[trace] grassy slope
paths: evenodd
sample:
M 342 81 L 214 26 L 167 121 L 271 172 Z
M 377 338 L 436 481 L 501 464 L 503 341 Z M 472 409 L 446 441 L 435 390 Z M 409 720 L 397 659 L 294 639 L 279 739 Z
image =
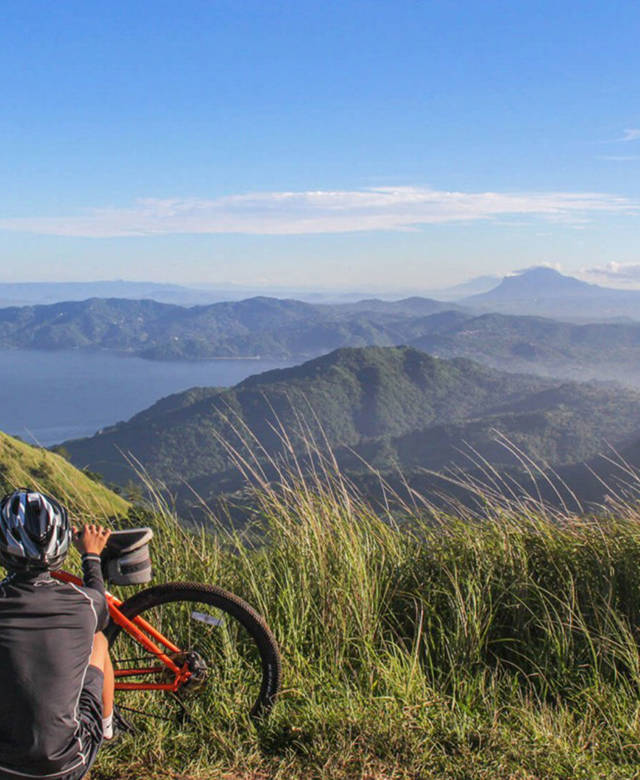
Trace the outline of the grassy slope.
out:
M 102 751 L 94 780 L 121 778 L 331 778 L 529 780 L 536 778 L 635 778 L 640 760 L 640 665 L 637 645 L 640 616 L 640 516 L 636 506 L 620 506 L 600 520 L 548 514 L 542 506 L 511 504 L 493 497 L 483 519 L 431 515 L 420 501 L 402 511 L 403 527 L 375 514 L 326 463 L 319 462 L 316 479 L 288 477 L 282 488 L 261 487 L 255 497 L 264 542 L 260 549 L 248 550 L 242 537 L 191 537 L 166 514 L 156 514 L 155 564 L 166 579 L 188 578 L 218 583 L 243 596 L 266 616 L 282 646 L 285 690 L 271 720 L 257 731 L 233 709 L 233 694 L 219 686 L 210 718 L 197 724 L 201 732 L 192 739 L 182 726 L 153 723 L 136 736 Z
M 115 515 L 126 515 L 129 505 L 126 501 L 102 485 L 92 480 L 61 457 L 47 450 L 31 446 L 0 432 L 0 488 L 3 493 L 21 486 L 33 486 L 53 495 L 82 517 L 104 518 Z

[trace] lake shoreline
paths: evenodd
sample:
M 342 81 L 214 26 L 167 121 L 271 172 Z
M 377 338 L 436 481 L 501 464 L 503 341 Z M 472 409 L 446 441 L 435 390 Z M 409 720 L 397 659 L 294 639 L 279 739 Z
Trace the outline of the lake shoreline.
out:
M 291 365 L 291 361 L 233 357 L 199 360 L 150 360 L 128 352 L 79 348 L 71 350 L 6 349 L 0 351 L 10 369 L 0 384 L 0 430 L 46 447 L 68 439 L 93 435 L 98 430 L 128 419 L 162 398 L 195 387 L 230 387 L 255 374 Z

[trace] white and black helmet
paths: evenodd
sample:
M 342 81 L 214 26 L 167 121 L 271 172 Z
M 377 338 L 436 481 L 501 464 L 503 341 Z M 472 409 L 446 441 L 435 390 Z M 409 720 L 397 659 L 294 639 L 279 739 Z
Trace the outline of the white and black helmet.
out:
M 4 497 L 0 503 L 0 561 L 5 567 L 15 570 L 37 570 L 56 569 L 61 565 L 68 551 L 71 539 L 71 533 L 66 509 L 54 499 L 37 491 L 25 488 L 21 488 Z

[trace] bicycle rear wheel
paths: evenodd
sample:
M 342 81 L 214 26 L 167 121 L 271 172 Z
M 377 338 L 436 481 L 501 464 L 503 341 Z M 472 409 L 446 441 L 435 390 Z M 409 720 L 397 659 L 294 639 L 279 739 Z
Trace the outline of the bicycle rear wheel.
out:
M 125 704 L 133 699 L 139 707 L 142 697 L 163 697 L 162 716 L 169 718 L 185 713 L 193 720 L 205 719 L 213 710 L 220 709 L 230 717 L 246 712 L 254 719 L 266 717 L 273 706 L 281 685 L 281 662 L 276 640 L 262 617 L 242 599 L 218 587 L 192 583 L 168 583 L 141 591 L 125 601 L 119 609 L 129 620 L 139 615 L 181 650 L 180 654 L 175 654 L 175 661 L 180 666 L 187 658 L 194 671 L 193 677 L 175 694 L 158 691 L 135 692 L 117 691 L 118 703 Z M 105 632 L 109 642 L 115 670 L 158 667 L 157 659 L 112 621 Z M 136 678 L 116 678 L 145 683 L 171 683 L 172 675 L 169 670 L 161 668 L 156 672 Z

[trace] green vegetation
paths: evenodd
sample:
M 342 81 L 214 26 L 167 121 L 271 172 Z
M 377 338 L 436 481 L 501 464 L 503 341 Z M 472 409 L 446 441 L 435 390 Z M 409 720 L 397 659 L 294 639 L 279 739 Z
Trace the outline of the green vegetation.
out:
M 0 309 L 0 348 L 54 349 L 103 349 L 131 353 L 154 359 L 199 359 L 215 357 L 267 357 L 285 359 L 317 355 L 340 346 L 388 345 L 402 343 L 411 332 L 401 326 L 407 321 L 453 307 L 449 304 L 419 298 L 390 303 L 373 300 L 339 306 L 313 305 L 297 301 L 258 297 L 243 301 L 188 307 L 160 303 L 150 300 L 101 299 L 37 306 Z
M 328 778 L 499 780 L 635 778 L 640 760 L 640 666 L 638 648 L 640 617 L 640 514 L 637 503 L 612 504 L 607 515 L 585 518 L 554 512 L 535 502 L 514 503 L 487 492 L 482 516 L 433 512 L 426 497 L 414 495 L 411 506 L 389 496 L 389 512 L 375 512 L 329 458 L 316 452 L 314 472 L 304 477 L 293 454 L 281 464 L 278 482 L 265 483 L 256 457 L 243 465 L 256 521 L 241 532 L 229 531 L 222 516 L 210 518 L 216 533 L 188 531 L 161 502 L 134 510 L 129 522 L 154 526 L 153 554 L 157 581 L 190 580 L 216 583 L 242 596 L 264 614 L 281 644 L 285 688 L 271 718 L 256 729 L 234 706 L 234 690 L 217 685 L 214 710 L 191 731 L 179 721 L 138 720 L 139 733 L 101 750 L 93 780 L 256 778 L 297 779 Z M 62 498 L 69 479 L 76 487 L 78 501 L 104 519 L 104 504 L 94 498 L 105 488 L 82 476 L 62 459 L 2 436 L 3 447 L 15 469 L 13 481 L 39 467 L 42 457 L 63 469 L 42 486 Z M 144 708 L 166 716 L 163 700 L 153 698 Z
M 411 345 L 444 358 L 466 357 L 502 370 L 529 372 L 584 381 L 590 379 L 612 379 L 640 387 L 640 376 L 634 356 L 640 349 L 640 325 L 628 323 L 595 323 L 579 325 L 540 317 L 507 315 L 491 313 L 471 318 L 459 314 L 447 324 L 410 340 Z
M 90 438 L 64 442 L 74 464 L 102 473 L 110 481 L 125 485 L 134 476 L 135 462 L 129 465 L 124 456 L 129 454 L 179 497 L 181 508 L 194 500 L 185 480 L 208 502 L 222 492 L 233 492 L 243 486 L 234 467 L 235 451 L 257 450 L 266 473 L 275 476 L 269 458 L 293 450 L 304 461 L 309 436 L 320 449 L 332 448 L 340 467 L 351 475 L 369 474 L 369 465 L 386 474 L 423 468 L 439 471 L 453 465 L 469 467 L 469 452 L 502 468 L 521 469 L 520 457 L 500 442 L 496 430 L 535 460 L 558 467 L 590 459 L 609 444 L 617 444 L 637 431 L 640 417 L 640 393 L 599 385 L 568 383 L 494 371 L 463 359 L 441 360 L 407 347 L 343 349 L 296 367 L 252 376 L 231 389 L 199 388 L 164 399 L 126 422 L 109 428 Z
M 73 513 L 79 517 L 98 517 L 125 516 L 130 508 L 128 502 L 104 486 L 98 483 L 72 466 L 63 456 L 41 448 L 31 446 L 0 432 L 0 493 L 4 494 L 21 486 L 32 486 L 54 495 L 70 507 Z
M 256 730 L 233 709 L 233 691 L 216 689 L 217 706 L 193 738 L 177 723 L 149 722 L 140 734 L 103 751 L 93 778 L 219 778 L 454 778 L 462 780 L 557 778 L 635 778 L 640 757 L 640 667 L 638 649 L 640 610 L 640 517 L 635 506 L 616 506 L 607 517 L 583 518 L 553 514 L 540 505 L 491 500 L 482 517 L 441 515 L 413 506 L 399 507 L 395 515 L 377 515 L 326 459 L 318 459 L 316 477 L 301 479 L 294 459 L 277 487 L 261 483 L 258 471 L 251 473 L 259 543 L 249 544 L 245 533 L 191 534 L 161 508 L 151 521 L 156 528 L 153 556 L 163 579 L 212 580 L 243 596 L 267 617 L 282 647 L 285 689 L 271 719 Z

